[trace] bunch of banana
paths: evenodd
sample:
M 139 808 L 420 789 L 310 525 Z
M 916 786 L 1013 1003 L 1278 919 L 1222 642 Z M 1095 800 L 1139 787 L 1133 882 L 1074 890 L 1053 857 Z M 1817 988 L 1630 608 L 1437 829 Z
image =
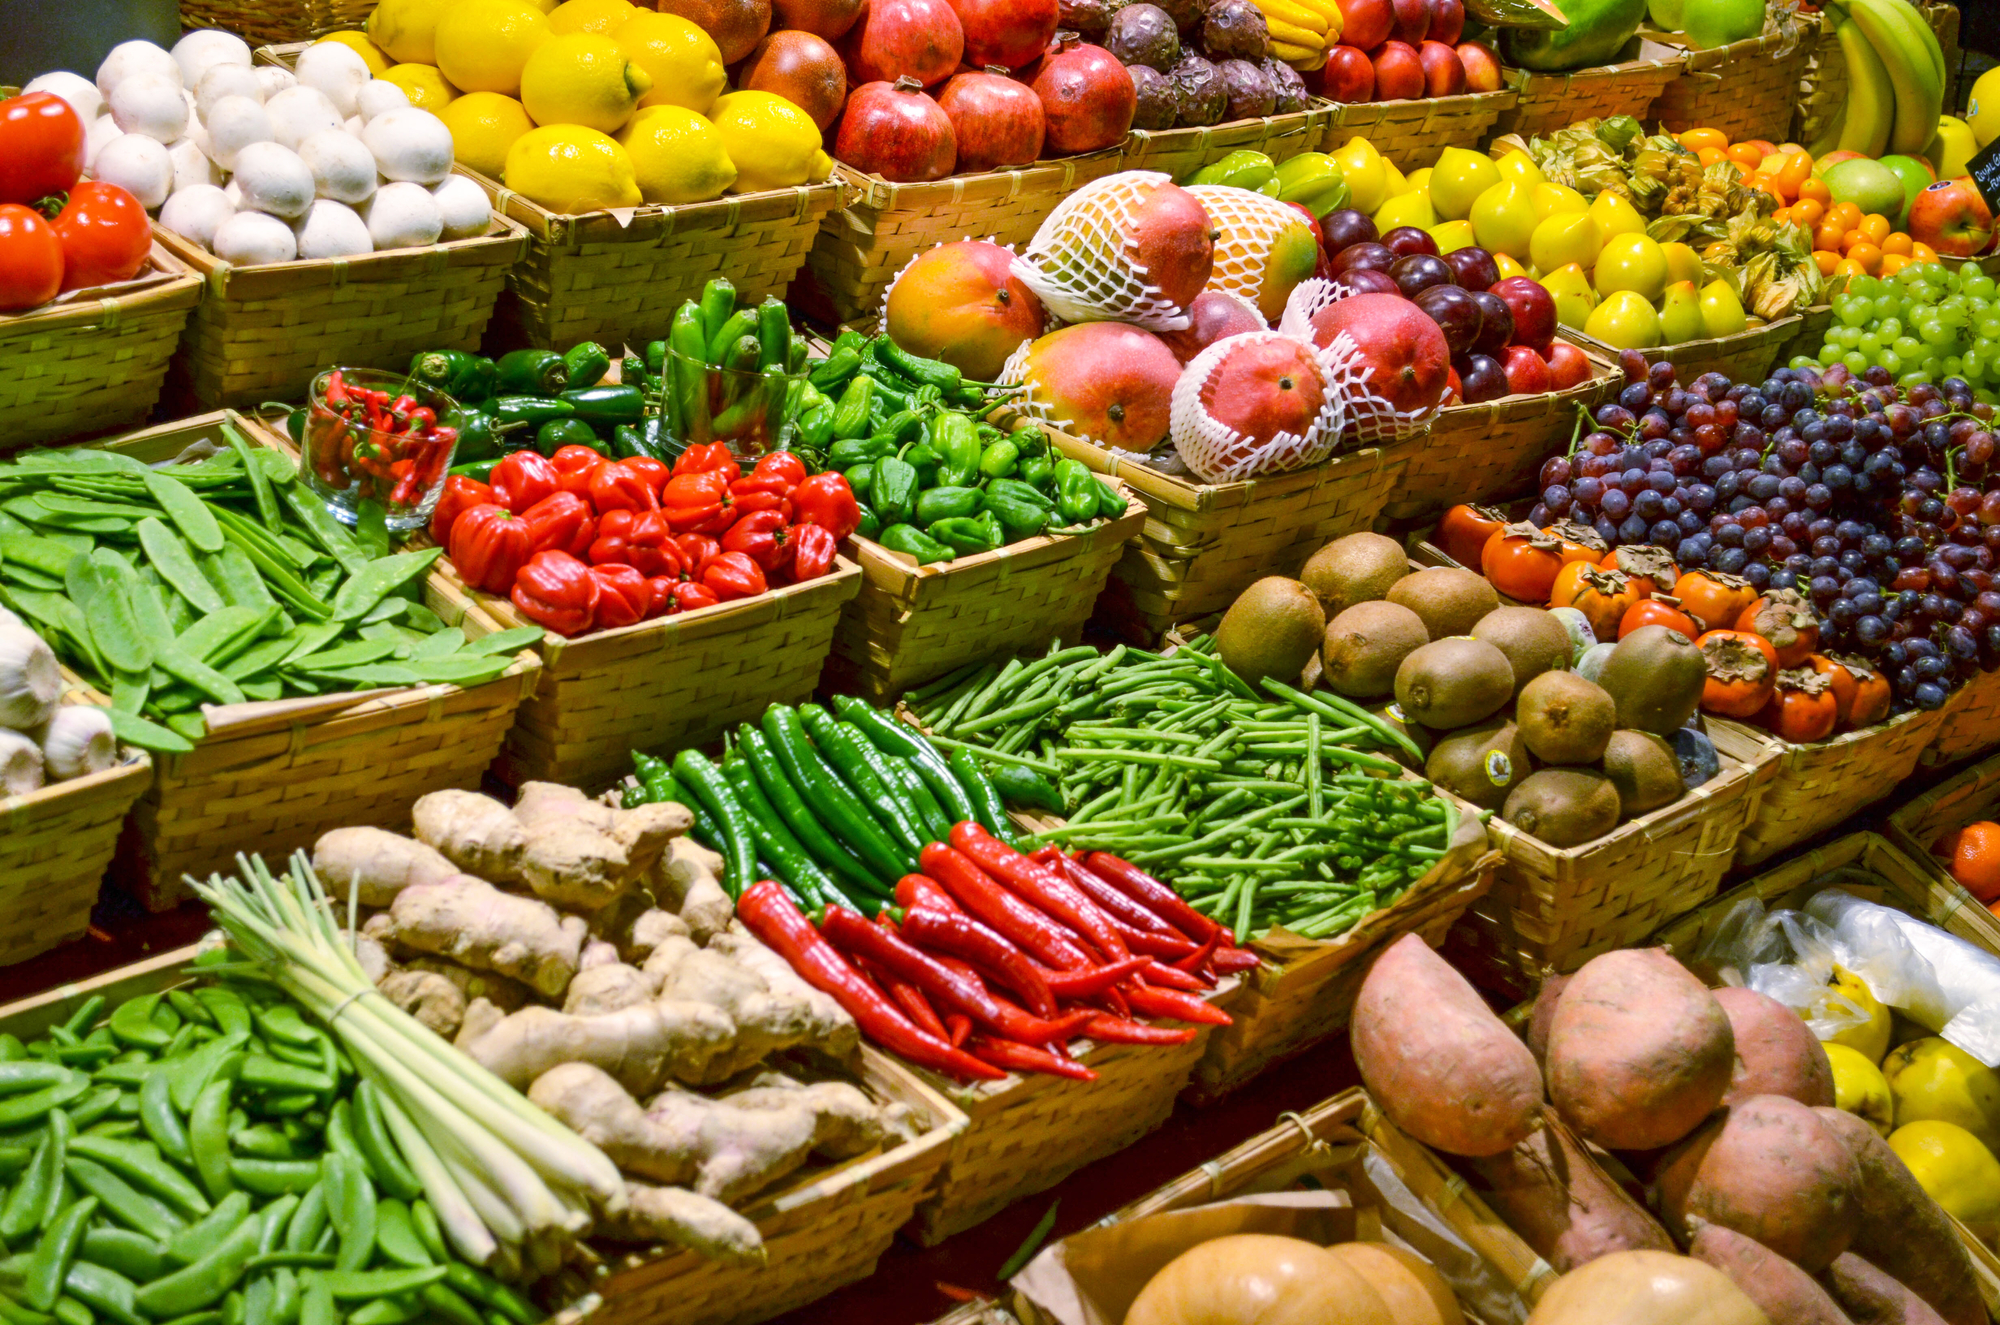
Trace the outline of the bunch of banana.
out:
M 1815 155 L 1838 148 L 1876 158 L 1887 153 L 1911 155 L 1925 152 L 1938 131 L 1945 73 L 1942 53 L 1936 37 L 1912 5 L 1903 0 L 1841 0 L 1825 7 L 1849 69 L 1850 95 L 1838 130 L 1831 129 L 1813 149 Z
M 1343 12 L 1333 0 L 1252 0 L 1265 17 L 1271 41 L 1271 53 L 1275 58 L 1301 71 L 1317 69 L 1324 65 L 1329 47 L 1337 43 L 1343 30 Z

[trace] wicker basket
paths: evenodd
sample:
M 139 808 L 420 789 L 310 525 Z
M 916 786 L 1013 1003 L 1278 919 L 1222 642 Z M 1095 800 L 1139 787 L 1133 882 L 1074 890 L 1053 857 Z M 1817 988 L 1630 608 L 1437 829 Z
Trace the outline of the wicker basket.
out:
M 1237 150 L 1258 150 L 1278 163 L 1306 151 L 1318 150 L 1334 111 L 1332 104 L 1314 98 L 1306 110 L 1207 126 L 1157 130 L 1132 130 L 1126 141 L 1121 169 L 1164 172 L 1177 181 Z
M 153 911 L 169 909 L 191 896 L 181 876 L 227 868 L 238 851 L 258 851 L 277 861 L 336 825 L 400 826 L 418 795 L 445 787 L 476 788 L 522 702 L 533 689 L 540 663 L 524 651 L 501 676 L 474 688 L 434 685 L 203 708 L 209 731 L 191 753 L 158 757 L 151 787 L 139 800 L 120 837 L 113 878 Z M 215 438 L 224 419 L 254 440 L 286 450 L 257 424 L 228 412 L 215 412 L 136 433 L 102 444 L 151 464 L 170 460 L 198 438 Z
M 180 0 L 180 22 L 183 29 L 220 28 L 236 33 L 255 45 L 261 44 L 306 42 L 330 32 L 360 28 L 376 7 L 376 0 L 187 0 Z
M 1916 4 L 1926 24 L 1938 38 L 1945 69 L 1943 105 L 1947 114 L 1956 114 L 1959 106 L 1957 81 L 1962 53 L 1959 42 L 1960 15 L 1957 3 L 1933 2 Z
M 1761 382 L 1775 367 L 1784 366 L 1793 346 L 1807 333 L 1806 315 L 1798 314 L 1727 337 L 1693 340 L 1644 350 L 1648 362 L 1666 362 L 1674 365 L 1679 383 L 1690 383 L 1705 372 L 1719 372 L 1738 382 Z M 1576 329 L 1566 327 L 1563 334 L 1595 355 L 1615 363 L 1621 351 Z
M 177 258 L 155 242 L 147 266 L 133 282 L 82 293 L 26 313 L 0 316 L 0 451 L 143 423 L 157 401 L 170 357 L 201 294 L 201 281 Z
M 1659 95 L 1681 75 L 1686 52 L 1642 42 L 1638 58 L 1615 64 L 1550 74 L 1504 69 L 1507 85 L 1517 93 L 1517 103 L 1498 117 L 1494 136 L 1517 134 L 1524 138 L 1548 133 L 1584 119 L 1626 115 L 1643 118 Z
M 1356 1197 L 1358 1232 L 1370 1240 L 1385 1240 L 1384 1227 L 1426 1255 L 1448 1243 L 1438 1233 L 1445 1230 L 1484 1261 L 1500 1291 L 1511 1289 L 1522 1301 L 1514 1305 L 1517 1320 L 1556 1280 L 1552 1271 L 1438 1156 L 1388 1121 L 1364 1091 L 1353 1087 L 1301 1113 L 1286 1113 L 1271 1129 L 1194 1168 L 1092 1226 L 1102 1228 L 1148 1215 L 1187 1209 L 1239 1197 L 1291 1189 L 1308 1178 L 1321 1187 L 1349 1189 Z M 1395 1210 L 1367 1176 L 1364 1159 L 1382 1164 L 1424 1209 L 1424 1224 Z M 1050 1319 L 1017 1290 L 1012 1305 L 1022 1325 L 1050 1325 Z M 1480 1316 L 1466 1318 L 1487 1325 Z
M 1923 754 L 1922 762 L 1927 765 L 1943 765 L 1970 757 L 1980 756 L 2000 746 L 2000 672 L 1980 671 L 1950 697 L 1932 744 Z
M 1417 443 L 1399 470 L 1383 514 L 1392 520 L 1423 519 L 1462 502 L 1494 502 L 1533 492 L 1539 468 L 1548 457 L 1565 453 L 1577 434 L 1578 408 L 1591 412 L 1615 397 L 1623 382 L 1619 370 L 1592 354 L 1593 377 L 1569 389 L 1534 395 L 1513 395 L 1480 404 L 1447 406 L 1434 421 L 1428 438 Z
M 927 183 L 896 183 L 837 164 L 836 175 L 847 184 L 849 201 L 824 217 L 807 259 L 810 296 L 826 305 L 813 313 L 833 322 L 876 318 L 889 285 L 914 256 L 942 242 L 977 237 L 1016 247 L 1026 244 L 1055 206 L 1074 189 L 1120 169 L 1125 154 L 1121 148 L 1016 169 L 967 174 Z
M 1736 865 L 1747 868 L 1833 829 L 1864 808 L 1892 794 L 1913 771 L 1936 734 L 1946 710 L 1929 713 L 1910 711 L 1883 723 L 1809 744 L 1793 744 L 1726 718 L 1711 720 L 1711 731 L 1719 751 L 1741 760 L 1751 751 L 1764 749 L 1763 786 L 1754 814 L 1737 843 Z
M 1435 98 L 1403 99 L 1356 104 L 1330 103 L 1333 112 L 1319 149 L 1331 153 L 1356 136 L 1362 137 L 1406 174 L 1434 164 L 1443 147 L 1477 148 L 1487 137 L 1500 116 L 1514 106 L 1518 95 L 1510 89 L 1487 93 L 1470 93 Z
M 1950 906 L 1937 905 L 1948 913 L 1963 912 L 1963 929 L 1982 933 L 1990 949 L 2000 954 L 2000 920 L 1954 881 L 1948 871 L 1930 851 L 1931 844 L 1943 834 L 1975 821 L 1991 820 L 2000 813 L 2000 759 L 1987 759 L 1889 813 L 1885 831 L 1890 840 L 1918 864 L 1932 881 L 1934 899 L 1940 892 L 1952 899 Z
M 612 1260 L 594 1283 L 575 1285 L 574 1305 L 550 1318 L 550 1325 L 647 1325 L 668 1320 L 677 1325 L 752 1325 L 806 1305 L 842 1287 L 868 1277 L 935 1178 L 952 1140 L 966 1127 L 966 1119 L 941 1096 L 890 1057 L 864 1045 L 859 1062 L 859 1080 L 873 1098 L 911 1105 L 924 1130 L 915 1140 L 788 1184 L 743 1213 L 757 1224 L 770 1258 L 766 1267 L 729 1266 L 690 1251 L 664 1247 L 633 1252 Z
M 1145 509 L 1127 487 L 1116 485 L 1129 504 L 1126 514 L 1077 535 L 1040 535 L 987 552 L 926 566 L 862 537 L 851 541 L 863 574 L 859 592 L 843 607 L 825 672 L 825 687 L 886 704 L 909 688 L 983 657 L 1041 648 L 1056 638 L 1074 644 L 1123 549 L 1145 521 Z
M 559 781 L 595 790 L 629 774 L 633 749 L 670 752 L 711 741 L 739 722 L 756 719 L 771 702 L 800 703 L 814 692 L 842 607 L 859 589 L 861 569 L 843 555 L 828 575 L 749 598 L 567 639 L 549 632 L 544 638 L 539 684 L 524 701 L 493 768 L 502 781 L 517 787 L 528 780 Z M 473 638 L 532 624 L 510 600 L 471 589 L 447 559 L 439 559 L 426 592 L 426 601 L 443 620 L 462 625 Z
M 1664 90 L 1641 119 L 1648 125 L 1660 123 L 1673 133 L 1704 126 L 1722 130 L 1732 143 L 1755 139 L 1778 143 L 1788 140 L 1801 81 L 1812 58 L 1819 30 L 1815 16 L 1803 16 L 1802 24 L 1787 31 L 1771 32 L 1710 50 L 1687 48 L 1683 73 Z M 1643 34 L 1653 42 L 1670 47 L 1687 47 L 1686 35 L 1649 32 Z

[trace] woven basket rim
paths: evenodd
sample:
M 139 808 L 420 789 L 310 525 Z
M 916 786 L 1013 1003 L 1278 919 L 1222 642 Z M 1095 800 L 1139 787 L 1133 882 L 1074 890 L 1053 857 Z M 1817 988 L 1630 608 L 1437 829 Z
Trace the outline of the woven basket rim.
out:
M 1717 67 L 1764 58 L 1790 41 L 1795 42 L 1794 49 L 1783 58 L 1811 55 L 1811 43 L 1822 29 L 1821 16 L 1816 13 L 1795 13 L 1792 18 L 1798 25 L 1797 32 L 1766 31 L 1749 38 L 1717 47 L 1702 48 L 1693 46 L 1686 32 L 1671 32 L 1658 29 L 1648 21 L 1640 26 L 1638 34 L 1641 39 L 1658 46 L 1680 49 L 1685 52 L 1687 73 L 1710 73 Z
M 1099 151 L 1037 161 L 1027 165 L 983 171 L 960 172 L 935 181 L 896 182 L 835 159 L 834 172 L 850 189 L 847 206 L 862 206 L 878 210 L 931 208 L 959 201 L 968 188 L 1009 180 L 1008 196 L 1052 192 L 1067 193 L 1077 186 L 1074 178 L 1078 168 L 1117 163 L 1125 151 L 1123 142 Z
M 1446 118 L 1461 115 L 1471 115 L 1489 111 L 1503 111 L 1518 103 L 1518 92 L 1509 86 L 1490 92 L 1468 92 L 1433 98 L 1394 99 L 1355 103 L 1326 100 L 1322 103 L 1335 112 L 1328 127 L 1352 127 L 1350 121 L 1380 122 L 1408 109 L 1410 113 L 1399 117 L 1410 119 Z M 1425 108 L 1429 113 L 1418 114 L 1415 108 Z M 1371 117 L 1364 113 L 1372 110 L 1380 112 Z
M 147 258 L 148 272 L 129 281 L 72 292 L 37 308 L 14 314 L 0 314 L 0 337 L 43 335 L 56 330 L 63 324 L 96 320 L 109 316 L 113 323 L 129 317 L 184 305 L 191 308 L 198 302 L 202 279 L 183 259 L 159 241 L 156 227 Z
M 1328 481 L 1330 475 L 1366 464 L 1370 472 L 1396 462 L 1393 453 L 1401 443 L 1337 453 L 1321 463 L 1280 474 L 1213 484 L 1199 482 L 1190 475 L 1168 475 L 1148 465 L 1143 454 L 1115 450 L 1044 424 L 1057 448 L 1080 453 L 1096 472 L 1125 480 L 1125 470 L 1135 470 L 1168 495 L 1161 499 L 1187 510 L 1207 509 L 1205 502 L 1221 494 L 1240 499 L 1233 505 L 1249 501 L 1263 490 L 1312 486 Z M 1143 485 L 1130 484 L 1143 494 L 1151 495 Z
M 298 276 L 303 284 L 318 284 L 311 278 L 333 275 L 337 284 L 366 279 L 371 269 L 402 263 L 418 255 L 442 255 L 447 266 L 456 266 L 469 257 L 484 260 L 498 255 L 482 251 L 505 246 L 518 247 L 524 243 L 527 231 L 520 223 L 495 211 L 485 234 L 428 245 L 384 250 L 345 258 L 295 259 L 288 262 L 238 266 L 216 256 L 212 251 L 154 221 L 153 228 L 156 241 L 182 260 L 211 289 L 226 295 L 229 284 L 237 278 L 281 279 Z M 510 265 L 516 254 L 505 259 Z
M 1502 76 L 1515 91 L 1525 93 L 1533 88 L 1538 90 L 1558 82 L 1566 86 L 1575 81 L 1606 81 L 1638 75 L 1641 82 L 1647 77 L 1670 74 L 1677 75 L 1685 68 L 1685 52 L 1666 57 L 1645 57 L 1604 65 L 1586 67 L 1559 72 L 1539 72 L 1507 66 L 1502 67 Z
M 1656 348 L 1697 359 L 1719 356 L 1761 347 L 1773 341 L 1789 338 L 1797 333 L 1810 316 L 1831 312 L 1829 305 L 1815 305 L 1776 320 L 1729 336 L 1691 340 Z M 1585 349 L 1615 361 L 1620 351 L 1578 329 L 1565 327 L 1564 335 Z
M 1160 155 L 1185 145 L 1199 147 L 1206 146 L 1211 137 L 1225 133 L 1234 136 L 1245 134 L 1253 126 L 1264 125 L 1264 138 L 1268 139 L 1272 134 L 1295 126 L 1308 127 L 1316 120 L 1324 121 L 1336 104 L 1313 96 L 1304 110 L 1227 121 L 1205 126 L 1186 126 L 1160 130 L 1130 129 L 1125 146 L 1127 154 L 1142 151 Z

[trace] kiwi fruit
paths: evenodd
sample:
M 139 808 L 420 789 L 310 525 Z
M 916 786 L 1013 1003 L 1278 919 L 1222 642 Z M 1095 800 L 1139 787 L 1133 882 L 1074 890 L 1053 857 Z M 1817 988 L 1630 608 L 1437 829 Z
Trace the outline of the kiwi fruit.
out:
M 1219 659 L 1254 688 L 1263 679 L 1271 676 L 1288 683 L 1299 677 L 1308 660 L 1323 642 L 1326 620 L 1318 599 L 1304 583 L 1283 577 L 1266 577 L 1251 584 L 1228 609 L 1214 634 Z
M 1508 702 L 1513 692 L 1513 673 L 1505 654 L 1491 644 L 1463 635 L 1429 642 L 1405 656 L 1397 670 L 1394 686 L 1395 698 L 1407 716 L 1435 730 L 1447 730 L 1478 722 L 1492 715 Z
M 1515 723 L 1500 721 L 1458 731 L 1437 740 L 1423 770 L 1429 780 L 1481 808 L 1497 810 L 1503 805 L 1510 791 L 1530 773 L 1532 766 L 1528 750 Z
M 1502 818 L 1550 846 L 1561 848 L 1581 844 L 1607 833 L 1617 826 L 1622 810 L 1620 794 L 1609 778 L 1593 768 L 1549 768 L 1533 773 L 1514 788 L 1505 801 Z
M 1331 541 L 1309 557 L 1298 576 L 1318 597 L 1326 614 L 1332 618 L 1358 603 L 1383 599 L 1392 585 L 1410 574 L 1407 556 L 1402 546 L 1391 538 L 1371 532 L 1359 532 Z
M 1508 657 L 1514 675 L 1516 699 L 1529 682 L 1544 672 L 1568 669 L 1572 654 L 1571 636 L 1561 621 L 1548 611 L 1528 606 L 1501 606 L 1483 617 L 1471 628 L 1472 637 L 1494 644 Z
M 1408 717 L 1399 705 L 1392 702 L 1381 709 L 1378 715 L 1384 723 L 1407 738 L 1420 752 L 1418 757 L 1412 758 L 1409 752 L 1399 745 L 1383 752 L 1411 769 L 1420 771 L 1425 758 L 1434 747 L 1435 738 L 1428 728 Z
M 1652 733 L 1619 729 L 1612 734 L 1602 757 L 1602 769 L 1618 791 L 1624 817 L 1631 818 L 1672 803 L 1680 798 L 1685 789 L 1679 761 L 1674 749 L 1667 741 Z
M 1470 633 L 1476 623 L 1500 606 L 1498 594 L 1490 582 L 1478 573 L 1460 567 L 1438 567 L 1422 570 L 1399 579 L 1386 593 L 1387 600 L 1409 608 L 1424 620 L 1432 641 Z
M 1649 625 L 1636 630 L 1618 642 L 1605 660 L 1598 682 L 1618 703 L 1617 727 L 1667 736 L 1687 722 L 1699 705 L 1707 675 L 1707 665 L 1701 650 L 1686 636 L 1665 626 Z
M 1327 626 L 1321 655 L 1324 681 L 1335 692 L 1353 698 L 1375 698 L 1393 690 L 1396 673 L 1404 658 L 1429 641 L 1423 621 L 1410 609 L 1383 600 L 1356 603 L 1339 614 Z
M 1603 688 L 1570 672 L 1546 672 L 1529 681 L 1516 704 L 1516 718 L 1529 749 L 1543 762 L 1554 764 L 1589 764 L 1599 760 L 1616 725 L 1616 703 Z

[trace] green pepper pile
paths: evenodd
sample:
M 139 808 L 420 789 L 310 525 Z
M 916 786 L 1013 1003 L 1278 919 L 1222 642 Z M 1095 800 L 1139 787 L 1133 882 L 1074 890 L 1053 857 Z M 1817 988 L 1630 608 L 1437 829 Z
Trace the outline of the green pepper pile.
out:
M 534 449 L 548 457 L 564 445 L 583 445 L 624 458 L 643 455 L 665 460 L 672 435 L 656 401 L 649 400 L 643 363 L 636 356 L 625 359 L 619 384 L 604 382 L 613 361 L 604 346 L 587 340 L 562 353 L 545 349 L 519 349 L 494 360 L 467 351 L 425 351 L 413 356 L 408 373 L 414 381 L 451 396 L 459 405 L 444 420 L 460 429 L 453 472 L 467 472 L 465 467 L 495 461 L 508 451 Z
M 812 406 L 800 417 L 800 447 L 817 451 L 825 469 L 842 472 L 861 507 L 858 533 L 925 565 L 987 551 L 1044 533 L 1076 533 L 1098 520 L 1124 515 L 1127 501 L 1079 461 L 1055 455 L 1043 430 L 1031 426 L 1007 433 L 980 417 L 1002 393 L 996 388 L 964 381 L 954 366 L 910 354 L 885 336 L 869 338 L 848 330 L 808 373 L 808 386 L 828 403 Z
M 534 1325 L 544 1314 L 520 1294 L 453 1255 L 419 1182 L 388 1132 L 381 1098 L 325 1032 L 307 1023 L 294 1004 L 262 987 L 206 982 L 130 998 L 110 1009 L 103 995 L 93 996 L 31 1044 L 0 1034 L 0 1170 L 10 1185 L 0 1205 L 0 1239 L 16 1252 L 0 1260 L 0 1321 L 13 1325 L 395 1325 L 420 1318 L 446 1325 Z M 198 968 L 229 960 L 220 948 L 197 959 Z

